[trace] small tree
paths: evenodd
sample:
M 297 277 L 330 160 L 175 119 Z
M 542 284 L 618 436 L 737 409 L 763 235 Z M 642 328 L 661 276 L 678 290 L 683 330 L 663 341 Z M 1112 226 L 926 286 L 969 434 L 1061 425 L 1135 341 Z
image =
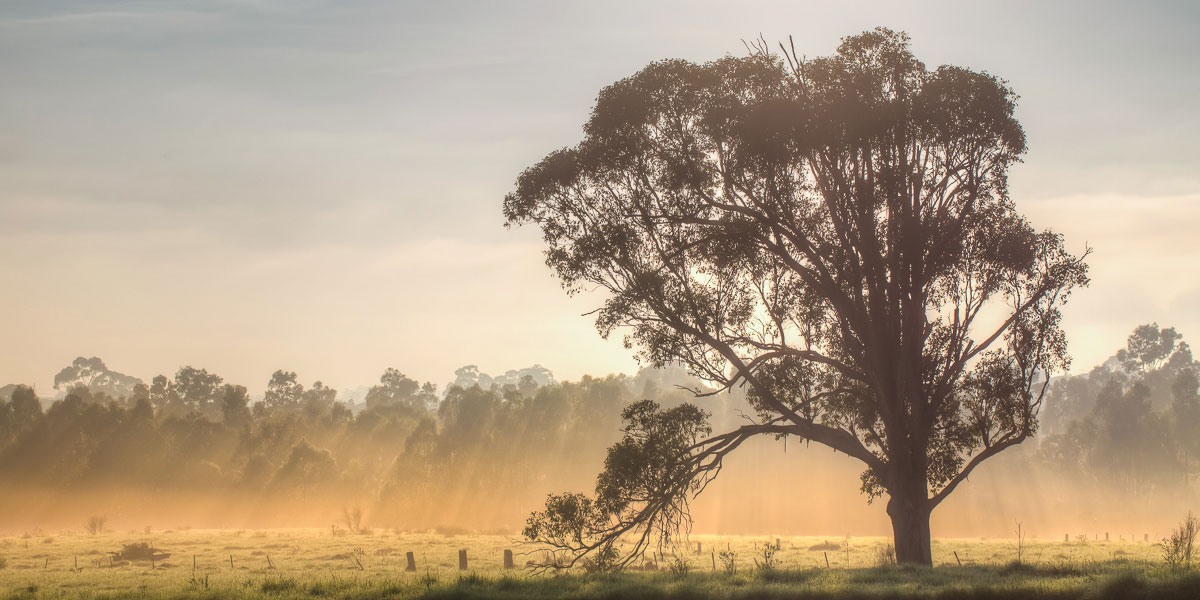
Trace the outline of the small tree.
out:
M 775 555 L 779 549 L 768 541 L 756 547 L 756 555 L 753 559 L 755 566 L 759 569 L 765 571 L 771 571 L 777 568 L 779 562 Z
M 722 570 L 727 574 L 732 575 L 736 573 L 737 569 L 736 562 L 737 554 L 730 550 L 726 550 L 719 552 L 717 556 L 720 561 Z
M 343 507 L 343 522 L 348 530 L 352 532 L 356 532 L 361 531 L 363 512 L 358 505 L 353 507 Z
M 101 515 L 94 515 L 89 517 L 85 525 L 85 530 L 92 535 L 97 535 L 103 533 L 106 523 L 106 517 Z
M 1177 528 L 1172 531 L 1170 536 L 1162 541 L 1160 545 L 1164 553 L 1164 561 L 1172 568 L 1190 568 L 1194 553 L 1194 547 L 1197 534 L 1200 530 L 1200 521 L 1190 510 L 1187 515 Z

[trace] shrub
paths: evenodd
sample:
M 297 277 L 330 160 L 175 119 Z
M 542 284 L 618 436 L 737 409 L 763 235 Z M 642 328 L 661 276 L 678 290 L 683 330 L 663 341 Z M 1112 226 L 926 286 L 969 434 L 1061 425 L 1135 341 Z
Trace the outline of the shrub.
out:
M 769 542 L 762 545 L 757 547 L 758 556 L 754 558 L 755 566 L 761 570 L 771 570 L 777 568 L 779 560 L 774 557 L 779 548 Z
M 85 524 L 85 528 L 88 533 L 92 535 L 97 535 L 101 533 L 105 530 L 106 521 L 106 517 L 101 515 L 91 515 Z
M 691 570 L 691 566 L 685 558 L 675 554 L 669 566 L 672 575 L 679 577 L 685 577 Z
M 147 542 L 138 542 L 130 544 L 124 544 L 120 552 L 113 552 L 109 553 L 116 559 L 129 561 L 138 560 L 162 560 L 169 557 L 169 554 L 153 548 L 151 544 Z
M 619 557 L 619 552 L 611 545 L 605 545 L 591 555 L 583 559 L 582 565 L 586 573 L 606 573 L 616 571 Z
M 1173 530 L 1168 538 L 1164 539 L 1160 544 L 1164 554 L 1164 560 L 1170 568 L 1190 568 L 1194 552 L 1195 539 L 1200 528 L 1200 521 L 1190 510 L 1184 520 L 1180 523 L 1179 527 Z
M 724 572 L 731 575 L 736 573 L 736 560 L 737 554 L 729 550 L 725 551 L 722 551 L 717 555 Z
M 361 531 L 362 527 L 363 511 L 359 506 L 351 507 L 343 507 L 343 522 L 346 526 L 347 530 L 354 532 Z

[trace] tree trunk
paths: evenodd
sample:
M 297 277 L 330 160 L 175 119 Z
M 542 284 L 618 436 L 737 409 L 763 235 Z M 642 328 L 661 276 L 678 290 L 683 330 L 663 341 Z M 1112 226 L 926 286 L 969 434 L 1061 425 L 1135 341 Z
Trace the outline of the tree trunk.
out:
M 918 486 L 918 493 L 892 493 L 887 505 L 887 513 L 892 519 L 896 560 L 900 564 L 911 564 L 932 566 L 930 522 L 931 511 L 927 497 L 922 486 Z

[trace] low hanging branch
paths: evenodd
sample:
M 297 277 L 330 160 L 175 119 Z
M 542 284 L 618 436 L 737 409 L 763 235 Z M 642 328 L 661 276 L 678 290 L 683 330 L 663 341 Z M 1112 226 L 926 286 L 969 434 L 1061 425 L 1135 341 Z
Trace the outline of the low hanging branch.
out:
M 595 499 L 582 494 L 550 495 L 545 509 L 530 516 L 523 534 L 527 539 L 567 554 L 568 559 L 534 564 L 534 569 L 567 569 L 583 561 L 590 570 L 622 569 L 634 563 L 656 542 L 668 543 L 690 524 L 689 501 L 702 492 L 721 470 L 724 457 L 752 436 L 764 434 L 796 434 L 798 428 L 780 421 L 743 426 L 733 431 L 709 437 L 708 414 L 689 403 L 665 410 L 652 400 L 642 400 L 627 407 L 622 415 L 626 423 L 623 439 L 609 450 L 604 470 L 598 478 Z M 632 540 L 632 549 L 621 553 L 616 546 L 624 539 Z

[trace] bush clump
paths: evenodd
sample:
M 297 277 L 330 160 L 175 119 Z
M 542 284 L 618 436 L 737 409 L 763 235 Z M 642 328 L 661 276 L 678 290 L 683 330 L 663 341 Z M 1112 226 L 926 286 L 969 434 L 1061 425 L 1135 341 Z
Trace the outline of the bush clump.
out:
M 1190 568 L 1194 554 L 1195 540 L 1200 527 L 1200 521 L 1190 510 L 1185 518 L 1176 529 L 1172 531 L 1169 537 L 1163 540 L 1160 544 L 1164 554 L 1164 559 L 1168 566 L 1174 569 Z

